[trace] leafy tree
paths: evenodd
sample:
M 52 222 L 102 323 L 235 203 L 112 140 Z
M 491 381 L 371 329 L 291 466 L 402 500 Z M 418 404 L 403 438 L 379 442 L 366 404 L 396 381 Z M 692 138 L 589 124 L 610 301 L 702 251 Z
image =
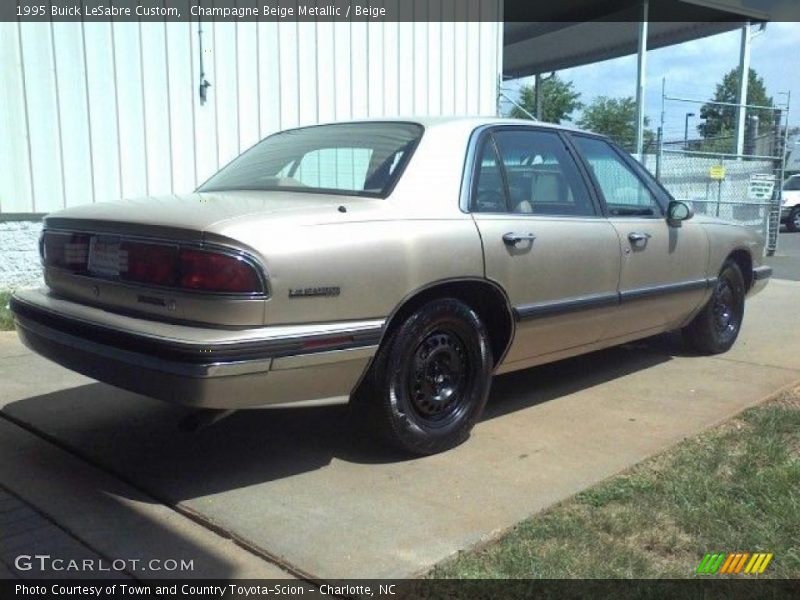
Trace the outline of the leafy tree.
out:
M 591 104 L 586 107 L 577 123 L 579 127 L 606 135 L 627 149 L 632 151 L 635 147 L 637 120 L 636 103 L 633 97 L 613 98 L 600 96 L 595 98 Z M 653 143 L 654 135 L 650 129 L 644 129 L 645 150 Z M 645 116 L 645 126 L 649 125 L 649 119 Z
M 718 150 L 730 150 L 734 144 L 733 140 L 737 119 L 737 108 L 733 106 L 721 106 L 716 104 L 708 103 L 702 106 L 700 110 L 700 118 L 705 120 L 698 125 L 697 129 L 706 141 L 703 145 L 705 150 L 713 146 Z M 739 103 L 739 71 L 738 66 L 725 74 L 721 83 L 717 84 L 715 93 L 711 102 Z M 767 95 L 763 80 L 753 68 L 749 70 L 746 105 L 773 106 L 773 98 Z M 761 132 L 770 131 L 774 123 L 775 117 L 774 110 L 756 110 L 747 110 L 747 116 L 757 116 L 759 120 L 759 128 Z M 719 143 L 711 142 L 711 138 L 720 138 Z
M 554 123 L 571 120 L 572 113 L 581 108 L 580 95 L 573 87 L 573 82 L 560 79 L 556 73 L 547 78 L 540 79 L 542 115 L 536 115 L 536 100 L 535 87 L 531 85 L 525 85 L 521 87 L 518 102 L 528 113 L 535 115 L 542 121 Z M 507 115 L 516 118 L 528 119 L 528 115 L 514 105 Z
M 736 148 L 735 129 L 730 129 L 724 124 L 715 135 L 710 135 L 699 140 L 690 140 L 688 149 L 705 152 L 722 153 L 734 153 Z

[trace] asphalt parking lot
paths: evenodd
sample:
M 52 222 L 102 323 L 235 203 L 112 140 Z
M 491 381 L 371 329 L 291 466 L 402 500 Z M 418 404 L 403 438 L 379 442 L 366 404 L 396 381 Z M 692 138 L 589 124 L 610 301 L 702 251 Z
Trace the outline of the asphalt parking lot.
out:
M 787 232 L 783 226 L 779 237 L 777 250 L 774 256 L 767 258 L 767 263 L 773 267 L 774 271 L 773 276 L 777 278 L 800 281 L 800 232 L 795 233 Z
M 401 577 L 419 574 L 454 552 L 497 535 L 523 518 L 728 417 L 800 378 L 800 319 L 794 317 L 800 282 L 777 279 L 749 303 L 742 334 L 733 350 L 717 358 L 686 356 L 677 336 L 664 336 L 497 378 L 486 415 L 467 444 L 439 456 L 408 460 L 379 451 L 353 433 L 344 407 L 238 413 L 194 435 L 176 429 L 184 410 L 97 383 L 62 369 L 25 350 L 12 332 L 0 335 L 0 416 L 0 484 L 100 553 L 154 553 L 194 558 L 207 576 Z

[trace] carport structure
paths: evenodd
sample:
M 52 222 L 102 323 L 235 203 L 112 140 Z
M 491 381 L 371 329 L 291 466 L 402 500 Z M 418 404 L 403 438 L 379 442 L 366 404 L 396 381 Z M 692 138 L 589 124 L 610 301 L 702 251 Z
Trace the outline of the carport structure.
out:
M 644 127 L 644 95 L 646 83 L 646 60 L 648 51 L 736 29 L 754 21 L 766 21 L 778 15 L 782 0 L 576 0 L 554 3 L 522 3 L 506 0 L 504 10 L 503 79 L 516 79 L 589 64 L 636 53 L 638 57 L 636 86 L 637 120 L 636 153 L 642 154 Z M 740 65 L 746 68 L 748 36 L 743 35 Z M 746 77 L 742 92 L 740 97 L 746 97 Z

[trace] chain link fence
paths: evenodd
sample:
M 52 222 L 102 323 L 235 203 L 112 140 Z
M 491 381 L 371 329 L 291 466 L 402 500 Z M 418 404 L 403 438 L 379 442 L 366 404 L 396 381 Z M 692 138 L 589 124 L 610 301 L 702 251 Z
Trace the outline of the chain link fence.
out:
M 663 93 L 661 124 L 654 140 L 640 160 L 676 198 L 690 204 L 697 214 L 706 214 L 753 227 L 764 235 L 768 255 L 775 253 L 779 228 L 781 191 L 784 174 L 784 152 L 786 141 L 788 107 L 744 106 L 743 131 L 739 134 L 737 124 L 740 105 L 670 97 Z M 690 132 L 689 124 L 692 118 L 694 126 Z
M 705 214 L 744 224 L 760 230 L 769 239 L 771 210 L 775 191 L 781 179 L 781 170 L 773 157 L 719 154 L 668 149 L 663 147 L 660 154 L 643 155 L 643 161 L 646 167 L 657 175 L 659 180 L 675 198 L 687 202 L 697 214 Z

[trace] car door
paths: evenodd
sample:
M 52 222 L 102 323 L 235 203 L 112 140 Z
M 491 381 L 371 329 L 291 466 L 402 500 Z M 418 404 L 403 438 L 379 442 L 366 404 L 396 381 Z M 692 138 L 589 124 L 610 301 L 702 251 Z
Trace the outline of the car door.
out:
M 665 219 L 665 208 L 669 198 L 647 172 L 632 157 L 602 138 L 571 134 L 572 139 L 588 167 L 603 203 L 610 222 L 616 230 L 622 249 L 622 256 L 619 288 L 621 305 L 606 336 L 611 338 L 649 330 L 665 329 L 678 326 L 706 297 L 708 285 L 707 275 L 708 241 L 706 232 L 700 223 L 689 220 L 672 225 Z
M 519 368 L 539 357 L 596 342 L 607 328 L 607 320 L 616 303 L 620 260 L 620 244 L 614 228 L 600 213 L 599 205 L 566 141 L 557 130 L 514 126 L 486 130 L 478 142 L 471 189 L 470 208 L 483 243 L 486 276 L 500 284 L 507 292 L 517 319 L 515 338 L 504 362 L 504 369 Z

